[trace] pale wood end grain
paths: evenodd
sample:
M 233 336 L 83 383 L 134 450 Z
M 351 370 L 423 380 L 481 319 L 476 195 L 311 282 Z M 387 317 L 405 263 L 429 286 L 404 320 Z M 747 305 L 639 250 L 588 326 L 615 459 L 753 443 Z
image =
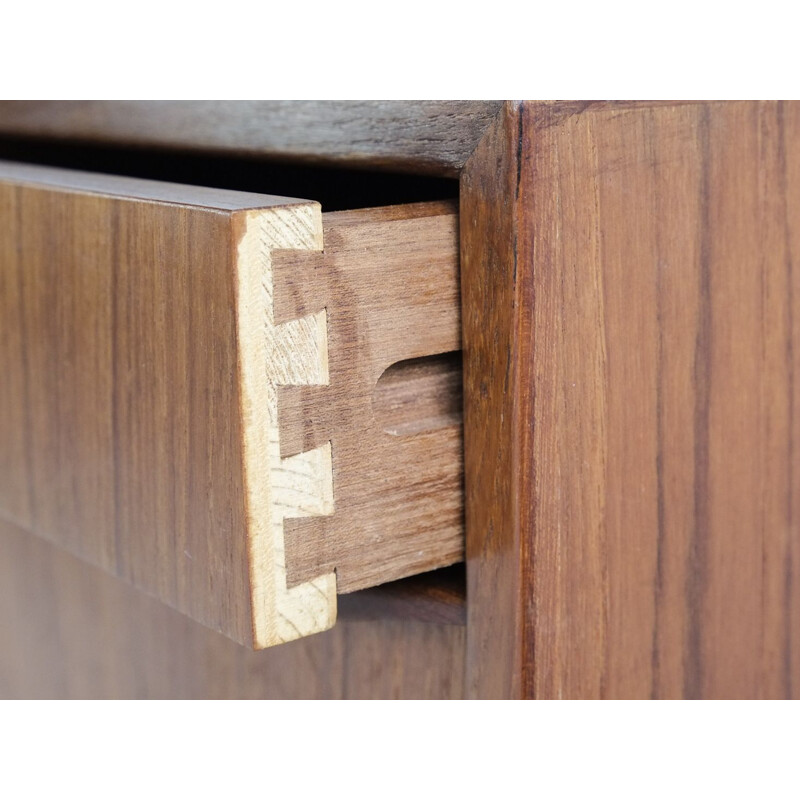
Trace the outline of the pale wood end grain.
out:
M 330 456 L 326 447 L 285 460 L 278 455 L 276 385 L 326 381 L 325 314 L 276 325 L 272 322 L 270 252 L 275 247 L 321 248 L 321 216 L 318 204 L 4 164 L 0 168 L 1 360 L 7 379 L 0 390 L 0 515 L 130 582 L 203 623 L 243 643 L 262 648 L 328 628 L 335 622 L 335 578 L 332 573 L 314 575 L 314 581 L 287 589 L 283 541 L 283 518 L 332 510 Z
M 459 372 L 436 360 L 410 370 L 396 363 L 459 350 L 460 344 L 457 236 L 459 219 L 452 204 L 434 203 L 321 215 L 318 203 L 0 163 L 0 285 L 3 289 L 0 358 L 8 378 L 0 389 L 0 515 L 149 592 L 163 601 L 235 640 L 261 648 L 327 629 L 336 621 L 336 595 L 455 563 L 464 557 Z M 386 429 L 385 409 L 391 409 L 391 431 Z

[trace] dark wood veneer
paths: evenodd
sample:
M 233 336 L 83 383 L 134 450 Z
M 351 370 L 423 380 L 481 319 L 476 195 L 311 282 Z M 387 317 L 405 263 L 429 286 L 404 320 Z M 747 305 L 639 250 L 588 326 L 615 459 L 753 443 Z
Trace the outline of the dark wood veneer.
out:
M 145 597 L 88 573 L 89 569 L 0 527 L 8 559 L 56 588 L 40 597 L 10 568 L 0 583 L 3 621 L 0 684 L 35 696 L 87 696 L 81 673 L 99 676 L 98 694 L 132 696 L 389 697 L 798 697 L 800 692 L 800 390 L 800 269 L 800 103 L 645 103 L 568 102 L 447 104 L 246 104 L 132 105 L 43 103 L 0 106 L 0 135 L 26 141 L 203 152 L 328 165 L 460 177 L 467 517 L 467 592 L 458 569 L 343 597 L 341 626 L 328 633 L 257 655 L 237 650 Z

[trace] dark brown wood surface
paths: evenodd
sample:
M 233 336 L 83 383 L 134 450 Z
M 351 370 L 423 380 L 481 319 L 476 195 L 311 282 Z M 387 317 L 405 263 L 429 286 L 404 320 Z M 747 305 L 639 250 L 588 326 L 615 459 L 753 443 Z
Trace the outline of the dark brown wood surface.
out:
M 0 167 L 0 366 L 7 377 L 0 390 L 0 515 L 120 577 L 236 641 L 262 648 L 326 629 L 336 621 L 336 591 L 354 591 L 463 560 L 461 429 L 459 417 L 398 437 L 386 431 L 373 412 L 373 397 L 381 374 L 396 362 L 459 349 L 457 213 L 450 204 L 426 204 L 323 215 L 313 202 L 2 163 Z M 407 401 L 406 374 L 383 388 L 400 420 L 421 422 Z M 275 266 L 274 305 L 272 250 L 284 258 Z M 319 525 L 302 524 L 321 514 Z
M 399 362 L 459 350 L 461 341 L 458 269 L 458 217 L 454 204 L 425 203 L 388 208 L 323 214 L 324 253 L 278 252 L 274 256 L 275 322 L 299 318 L 326 308 L 329 381 L 328 385 L 279 387 L 278 404 L 281 455 L 286 457 L 331 443 L 335 513 L 287 520 L 285 526 L 289 586 L 335 570 L 338 592 L 344 593 L 463 561 L 463 473 L 460 410 L 443 420 L 426 416 L 437 409 L 416 408 L 403 401 L 415 387 L 414 373 L 407 370 L 388 384 L 380 377 Z M 387 433 L 376 410 L 377 385 L 392 395 L 388 402 L 412 430 L 406 436 Z M 451 382 L 438 385 L 441 400 L 451 398 L 456 391 Z M 435 375 L 443 375 L 436 358 L 428 363 Z
M 360 592 L 335 630 L 259 654 L 248 653 L 172 611 L 5 525 L 0 562 L 0 688 L 13 696 L 530 697 L 799 697 L 800 693 L 800 443 L 798 439 L 800 183 L 800 105 L 792 103 L 720 103 L 678 104 L 506 104 L 462 169 L 461 224 L 468 565 L 467 627 L 398 619 L 415 616 L 400 588 L 374 605 Z M 460 602 L 458 584 L 452 593 L 434 594 L 446 606 Z
M 468 689 L 472 695 L 544 697 L 797 697 L 800 693 L 800 562 L 798 380 L 800 376 L 800 271 L 800 105 L 771 103 L 708 103 L 700 105 L 578 108 L 566 113 L 559 106 L 509 105 L 467 165 L 461 185 L 468 560 Z
M 462 176 L 460 209 L 464 393 L 466 553 L 468 589 L 467 690 L 474 698 L 515 698 L 521 696 L 523 613 L 523 535 L 518 524 L 518 505 L 525 501 L 517 443 L 520 432 L 517 414 L 520 386 L 518 381 L 516 308 L 517 228 L 524 223 L 517 193 L 520 163 L 518 110 L 508 105 L 470 158 Z
M 256 653 L 206 628 L 143 593 L 10 524 L 0 521 L 0 698 L 308 699 L 449 699 L 463 696 L 464 626 L 401 618 L 394 611 L 379 619 L 348 619 L 348 611 L 333 630 Z
M 4 164 L 0 173 L 0 282 L 0 360 L 5 378 L 0 384 L 0 515 L 137 585 L 239 641 L 253 641 L 241 476 L 240 422 L 236 414 L 217 415 L 215 408 L 237 409 L 236 357 L 233 280 L 227 265 L 231 256 L 231 194 L 132 181 L 100 178 L 103 190 L 73 173 Z M 206 422 L 214 416 L 220 425 L 211 431 Z
M 307 161 L 317 163 L 344 163 L 372 168 L 381 167 L 455 176 L 501 105 L 495 101 L 23 101 L 1 101 L 0 106 L 0 134 L 108 144 L 169 147 Z

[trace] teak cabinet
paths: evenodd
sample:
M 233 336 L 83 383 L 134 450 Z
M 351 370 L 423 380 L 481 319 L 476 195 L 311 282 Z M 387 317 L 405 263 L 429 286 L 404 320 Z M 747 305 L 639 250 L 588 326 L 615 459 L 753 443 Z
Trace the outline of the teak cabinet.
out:
M 800 695 L 800 105 L 766 102 L 643 103 L 438 102 L 278 103 L 2 102 L 0 114 L 0 696 L 12 697 L 772 698 Z

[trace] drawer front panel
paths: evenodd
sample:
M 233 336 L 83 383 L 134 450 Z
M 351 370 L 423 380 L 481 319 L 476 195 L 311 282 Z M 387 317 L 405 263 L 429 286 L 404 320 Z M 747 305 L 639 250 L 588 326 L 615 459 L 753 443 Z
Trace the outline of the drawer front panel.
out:
M 327 552 L 299 577 L 292 580 L 284 533 L 285 519 L 335 515 L 335 463 L 346 450 L 351 460 L 360 456 L 350 436 L 336 453 L 336 433 L 289 454 L 282 452 L 278 399 L 283 387 L 325 386 L 341 356 L 330 351 L 327 318 L 343 311 L 321 306 L 301 310 L 292 318 L 275 318 L 273 265 L 294 251 L 310 254 L 323 250 L 323 216 L 317 203 L 7 164 L 0 166 L 0 457 L 0 515 L 132 583 L 201 622 L 247 645 L 266 647 L 331 627 L 336 614 L 335 539 L 344 537 L 349 552 L 367 551 L 370 530 L 382 524 L 387 544 L 402 527 L 408 506 L 401 490 L 382 521 L 362 502 L 362 522 L 349 511 L 341 526 L 326 525 Z M 387 552 L 385 572 L 371 564 L 365 581 L 356 566 L 348 570 L 353 585 L 369 585 L 456 561 L 461 557 L 460 502 L 460 434 L 451 428 L 429 438 L 430 453 L 447 440 L 451 454 L 430 478 L 430 515 L 409 534 L 420 546 Z M 376 352 L 363 328 L 356 328 L 348 363 L 362 364 L 362 354 Z M 457 304 L 446 298 L 445 325 L 458 330 Z M 449 292 L 458 274 L 453 240 L 447 286 L 436 291 Z M 452 211 L 436 213 L 410 212 L 423 220 L 438 216 L 454 230 Z M 411 347 L 425 354 L 426 335 L 410 334 Z M 336 284 L 358 276 L 340 265 Z M 358 491 L 352 489 L 343 506 L 358 506 Z M 324 301 L 329 305 L 354 294 L 346 291 Z M 340 226 L 354 225 L 353 216 L 339 215 Z M 437 485 L 440 497 L 448 514 L 437 514 Z M 358 474 L 344 461 L 339 474 Z

